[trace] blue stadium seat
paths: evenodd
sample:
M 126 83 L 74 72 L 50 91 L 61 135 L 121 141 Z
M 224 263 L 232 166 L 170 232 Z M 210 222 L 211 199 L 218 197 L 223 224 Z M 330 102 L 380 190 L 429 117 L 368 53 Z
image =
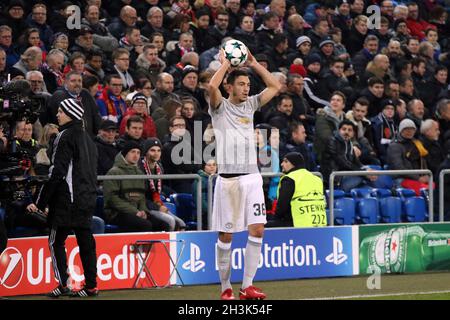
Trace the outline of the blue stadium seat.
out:
M 103 219 L 97 216 L 93 216 L 93 218 L 91 228 L 93 234 L 101 234 L 105 233 L 105 223 Z
M 97 195 L 96 204 L 96 208 L 94 214 L 94 216 L 101 218 L 105 224 L 104 227 L 104 233 L 119 233 L 120 231 L 119 227 L 116 225 L 109 224 L 105 223 L 104 210 L 104 199 L 103 195 L 99 194 Z
M 168 202 L 163 202 L 164 206 L 167 207 L 172 214 L 177 215 L 176 206 L 174 203 Z
M 379 199 L 386 198 L 392 196 L 392 193 L 390 189 L 381 188 L 377 188 L 372 190 L 371 195 L 373 197 L 375 197 Z
M 334 208 L 335 208 L 334 212 L 335 218 L 334 216 L 334 221 L 336 225 L 351 225 L 355 223 L 355 200 L 351 198 L 345 197 L 344 198 L 340 198 L 335 200 Z
M 427 217 L 426 204 L 425 199 L 422 197 L 411 197 L 405 199 L 404 204 L 406 216 L 406 220 L 409 222 L 422 222 L 426 221 Z
M 379 219 L 379 207 L 377 198 L 369 197 L 367 198 L 362 198 L 358 200 L 357 209 L 357 221 L 363 224 L 374 224 L 378 223 Z
M 5 210 L 4 208 L 0 208 L 0 220 L 4 221 L 5 219 Z
M 371 187 L 363 187 L 359 188 L 355 188 L 350 190 L 351 197 L 355 199 L 366 198 L 370 197 L 373 190 L 373 188 Z
M 405 188 L 397 188 L 396 191 L 397 195 L 401 198 L 403 199 L 416 196 L 416 194 L 414 190 Z
M 379 175 L 377 179 L 374 183 L 373 181 L 373 186 L 377 188 L 382 188 L 389 189 L 393 188 L 394 184 L 394 180 L 393 180 L 392 176 L 386 175 L 381 175 L 380 177 Z
M 401 199 L 398 197 L 388 196 L 389 197 L 384 197 L 379 199 L 380 206 L 381 222 L 388 223 L 397 223 L 401 222 L 402 204 Z
M 175 204 L 176 208 L 176 215 L 180 218 L 184 220 L 187 226 L 187 230 L 192 230 L 197 229 L 197 218 L 196 205 L 193 198 L 192 194 L 184 193 L 179 193 L 175 194 L 172 194 L 170 197 L 171 202 Z

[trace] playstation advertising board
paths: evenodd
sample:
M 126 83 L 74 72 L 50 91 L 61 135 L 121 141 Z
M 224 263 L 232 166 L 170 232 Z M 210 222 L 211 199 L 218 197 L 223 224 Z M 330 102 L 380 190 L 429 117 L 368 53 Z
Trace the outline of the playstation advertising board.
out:
M 358 274 L 359 269 L 358 262 L 357 245 L 354 251 L 354 244 L 358 244 L 358 228 L 354 227 L 298 228 L 269 229 L 265 230 L 259 265 L 255 280 L 266 280 L 349 276 Z M 178 264 L 178 270 L 184 284 L 203 284 L 219 282 L 218 269 L 215 258 L 216 254 L 217 232 L 190 232 L 176 234 L 177 240 L 183 240 L 185 245 Z M 232 282 L 242 281 L 244 266 L 244 257 L 248 234 L 246 231 L 233 235 L 231 260 L 232 264 Z M 178 284 L 182 282 L 178 279 Z

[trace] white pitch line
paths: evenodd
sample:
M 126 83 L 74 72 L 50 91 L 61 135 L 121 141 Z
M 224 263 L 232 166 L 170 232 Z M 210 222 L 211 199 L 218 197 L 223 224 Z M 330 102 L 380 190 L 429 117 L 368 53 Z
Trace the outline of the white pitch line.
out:
M 336 297 L 330 297 L 312 298 L 298 299 L 301 300 L 327 300 L 348 299 L 363 298 L 380 297 L 395 296 L 414 295 L 418 295 L 437 294 L 450 293 L 450 290 L 446 290 L 445 291 L 441 291 L 419 292 L 412 292 L 396 293 L 388 294 L 390 293 L 385 294 L 363 295 L 344 296 Z

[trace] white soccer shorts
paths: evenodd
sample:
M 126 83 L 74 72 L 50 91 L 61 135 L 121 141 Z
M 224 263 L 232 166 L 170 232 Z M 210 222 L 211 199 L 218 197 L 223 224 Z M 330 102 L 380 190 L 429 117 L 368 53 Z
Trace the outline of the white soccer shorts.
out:
M 266 223 L 266 211 L 263 190 L 263 183 L 262 176 L 258 173 L 229 178 L 225 178 L 218 176 L 216 182 L 214 194 L 214 198 L 212 218 L 212 230 L 229 233 L 234 233 L 247 230 L 248 226 L 253 224 Z

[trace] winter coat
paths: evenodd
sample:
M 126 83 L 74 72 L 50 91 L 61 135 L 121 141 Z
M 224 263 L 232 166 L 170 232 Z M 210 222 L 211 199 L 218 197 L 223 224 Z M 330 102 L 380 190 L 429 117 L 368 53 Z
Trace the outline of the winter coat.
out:
M 387 152 L 387 162 L 390 170 L 408 170 L 427 169 L 425 157 L 426 155 L 420 153 L 413 141 L 415 139 L 405 139 L 399 133 L 396 140 L 389 145 Z M 420 175 L 406 174 L 401 177 L 408 178 L 414 180 L 418 180 Z
M 101 137 L 97 136 L 94 139 L 98 152 L 100 156 L 98 159 L 97 168 L 97 175 L 106 175 L 109 170 L 113 167 L 116 155 L 120 150 L 116 142 L 111 144 L 105 142 Z
M 322 166 L 323 159 L 322 158 L 328 144 L 329 139 L 332 137 L 333 133 L 337 130 L 340 122 L 345 119 L 345 115 L 343 112 L 339 118 L 332 112 L 330 107 L 326 107 L 317 110 L 316 120 L 316 124 L 314 140 L 314 150 L 317 155 L 318 161 Z
M 350 141 L 345 141 L 337 131 L 329 140 L 324 155 L 323 160 L 321 164 L 321 171 L 324 176 L 324 181 L 328 181 L 330 176 L 331 172 L 336 171 L 354 171 L 361 170 L 362 166 L 363 166 L 359 160 L 355 155 L 353 148 L 353 143 Z
M 156 137 L 156 127 L 152 117 L 146 114 L 142 114 L 144 115 L 140 115 L 144 120 L 144 124 L 142 137 L 145 139 L 151 137 Z M 126 125 L 127 121 L 130 117 L 134 115 L 138 115 L 134 109 L 130 108 L 131 109 L 128 109 L 120 124 L 119 133 L 121 135 L 125 134 Z
M 156 86 L 158 75 L 166 68 L 166 64 L 162 59 L 158 58 L 158 64 L 156 65 L 150 65 L 149 61 L 146 58 L 144 53 L 143 53 L 138 56 L 136 63 L 137 67 L 136 70 L 136 74 L 140 74 L 143 73 L 146 77 L 150 79 L 153 88 L 157 87 Z
M 419 139 L 422 143 L 425 148 L 428 152 L 428 154 L 426 158 L 427 166 L 433 173 L 436 180 L 439 175 L 439 167 L 446 157 L 446 153 L 442 145 L 438 141 L 430 140 L 424 136 L 420 136 Z
M 74 227 L 90 228 L 92 217 L 96 204 L 96 186 L 97 160 L 98 154 L 94 143 L 83 127 L 81 121 L 74 120 L 60 127 L 60 132 L 54 142 L 53 147 L 52 162 L 53 164 L 50 170 L 49 180 L 44 184 L 39 193 L 36 202 L 37 207 L 43 211 L 49 205 L 49 212 L 48 221 L 51 226 Z
M 376 150 L 378 157 L 381 160 L 382 164 L 385 164 L 387 160 L 387 150 L 389 145 L 394 139 L 397 134 L 398 130 L 398 126 L 395 124 L 394 119 L 389 120 L 381 113 L 375 117 L 371 118 L 372 128 L 372 132 L 375 150 Z
M 145 195 L 145 180 L 105 180 L 103 186 L 105 209 L 105 216 L 107 221 L 111 221 L 113 219 L 119 214 L 128 214 L 135 215 L 139 211 L 148 211 L 147 209 Z M 122 153 L 118 153 L 115 159 L 114 165 L 107 173 L 108 176 L 126 175 L 142 175 L 144 174 L 138 166 L 127 163 Z

